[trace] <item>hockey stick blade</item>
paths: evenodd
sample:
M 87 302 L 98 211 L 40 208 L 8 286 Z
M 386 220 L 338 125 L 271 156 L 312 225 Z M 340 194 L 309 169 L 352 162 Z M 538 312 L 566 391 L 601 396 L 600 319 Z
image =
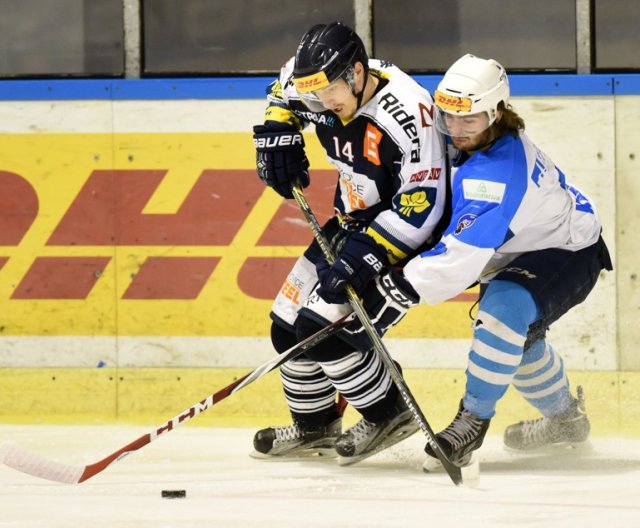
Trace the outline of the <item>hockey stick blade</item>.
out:
M 476 451 L 472 455 L 470 460 L 464 465 L 460 467 L 463 484 L 468 487 L 477 487 L 480 479 L 480 460 Z M 435 473 L 443 469 L 442 463 L 439 459 L 428 456 L 425 460 L 422 467 L 424 473 Z
M 220 390 L 212 394 L 161 425 L 99 461 L 85 466 L 64 464 L 29 451 L 13 443 L 6 443 L 0 446 L 0 462 L 23 473 L 51 481 L 70 484 L 79 484 L 91 478 L 132 452 L 141 448 L 205 411 L 217 403 L 290 360 L 300 355 L 320 342 L 341 330 L 355 318 L 352 313 L 324 327 L 324 328 Z
M 434 452 L 454 484 L 457 486 L 464 483 L 461 468 L 451 462 L 438 443 L 435 434 L 397 367 L 369 317 L 361 301 L 352 286 L 348 284 L 346 290 L 350 305 L 371 341 L 374 349 L 385 366 L 405 403 L 413 415 L 415 420 L 423 431 Z M 331 247 L 323 234 L 322 229 L 299 183 L 294 183 L 291 189 L 294 197 L 328 263 L 333 264 L 335 256 Z

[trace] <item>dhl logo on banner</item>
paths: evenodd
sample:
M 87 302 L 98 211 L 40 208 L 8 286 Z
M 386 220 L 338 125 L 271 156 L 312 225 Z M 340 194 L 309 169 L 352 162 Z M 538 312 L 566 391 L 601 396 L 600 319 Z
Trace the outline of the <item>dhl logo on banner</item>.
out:
M 257 178 L 253 166 L 253 151 L 249 134 L 120 135 L 115 137 L 67 135 L 7 136 L 0 149 L 4 151 L 0 168 L 0 301 L 5 335 L 155 335 L 268 335 L 270 303 L 282 286 L 292 265 L 313 237 L 293 201 L 283 201 Z M 330 216 L 335 175 L 333 170 L 314 170 L 308 196 L 322 222 Z
M 208 246 L 213 248 L 229 246 L 265 188 L 254 176 L 256 171 L 206 169 L 202 172 L 178 211 L 173 214 L 144 214 L 142 210 L 169 170 L 92 170 L 84 185 L 62 217 L 52 225 L 52 232 L 44 244 L 45 248 L 135 246 L 173 247 Z M 11 295 L 11 299 L 86 299 L 102 276 L 112 256 L 66 256 L 64 250 L 55 256 L 34 256 L 34 261 Z M 156 255 L 149 255 L 131 279 L 121 299 L 196 299 L 220 261 L 220 256 L 162 256 L 165 251 L 159 249 Z M 39 198 L 34 189 L 22 175 L 0 170 L 0 193 L 3 197 L 0 213 L 0 245 L 5 246 L 18 246 L 38 217 Z M 239 271 L 238 280 L 241 289 L 249 296 L 261 299 L 273 297 L 283 278 L 280 273 L 262 275 L 257 260 L 250 258 Z M 265 240 L 280 238 L 281 245 L 298 245 L 306 242 L 305 237 L 291 236 L 291 230 L 283 230 L 277 219 L 265 223 L 266 231 L 256 245 L 263 246 Z M 11 258 L 3 255 L 0 259 L 0 268 Z

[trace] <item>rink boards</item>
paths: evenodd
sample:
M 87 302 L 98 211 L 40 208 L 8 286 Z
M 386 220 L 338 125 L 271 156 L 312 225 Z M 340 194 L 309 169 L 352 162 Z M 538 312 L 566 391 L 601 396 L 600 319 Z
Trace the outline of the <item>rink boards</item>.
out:
M 1 420 L 146 420 L 180 411 L 185 393 L 199 399 L 272 356 L 268 335 L 270 304 L 296 258 L 312 238 L 296 208 L 264 187 L 255 175 L 250 126 L 260 120 L 265 103 L 260 99 L 96 100 L 0 101 L 0 160 L 0 298 L 2 317 L 0 345 Z M 587 302 L 566 316 L 550 335 L 569 367 L 593 385 L 618 395 L 601 404 L 603 415 L 611 418 L 612 406 L 632 396 L 634 375 L 640 364 L 630 345 L 638 340 L 637 315 L 638 293 L 633 271 L 639 256 L 629 229 L 637 218 L 632 198 L 640 195 L 635 174 L 640 98 L 633 96 L 568 95 L 549 97 L 515 97 L 512 103 L 525 119 L 529 135 L 557 162 L 572 183 L 594 198 L 603 221 L 605 237 L 615 258 L 617 271 L 604 276 Z M 416 308 L 388 337 L 389 348 L 415 373 L 417 388 L 423 383 L 459 399 L 471 319 L 467 316 L 477 294 L 472 290 L 440 306 Z M 328 218 L 334 177 L 312 133 L 305 134 L 314 182 L 308 194 L 319 216 Z M 239 409 L 231 400 L 243 401 L 238 394 L 211 413 L 211 420 L 251 420 L 251 405 Z M 267 394 L 278 389 L 275 375 L 258 383 Z M 258 417 L 283 399 L 274 393 Z

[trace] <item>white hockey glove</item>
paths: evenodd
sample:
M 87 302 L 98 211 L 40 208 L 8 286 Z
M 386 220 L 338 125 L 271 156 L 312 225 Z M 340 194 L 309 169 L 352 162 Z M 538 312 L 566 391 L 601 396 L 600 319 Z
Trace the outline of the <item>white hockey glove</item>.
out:
M 398 323 L 404 316 L 410 308 L 419 305 L 419 296 L 408 281 L 404 277 L 399 268 L 391 268 L 388 272 L 375 278 L 367 287 L 362 294 L 363 305 L 377 330 L 382 335 L 390 328 Z M 346 330 L 355 334 L 363 331 L 363 327 L 357 319 Z

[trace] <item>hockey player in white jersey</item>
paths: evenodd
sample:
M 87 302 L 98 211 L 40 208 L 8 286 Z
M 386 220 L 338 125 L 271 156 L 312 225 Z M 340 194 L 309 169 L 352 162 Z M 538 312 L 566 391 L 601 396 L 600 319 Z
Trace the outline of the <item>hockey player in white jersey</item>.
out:
M 279 78 L 269 87 L 265 124 L 254 127 L 258 174 L 264 182 L 285 198 L 292 199 L 291 184 L 298 180 L 304 188 L 310 183 L 301 130 L 311 123 L 330 163 L 338 170 L 334 202 L 335 216 L 322 228 L 338 257 L 330 267 L 315 241 L 296 262 L 273 306 L 271 335 L 274 348 L 280 353 L 332 321 L 352 311 L 342 286 L 349 282 L 359 294 L 378 273 L 416 253 L 419 246 L 433 246 L 445 208 L 447 187 L 444 136 L 433 128 L 433 100 L 428 92 L 390 62 L 368 59 L 362 40 L 348 27 L 340 23 L 314 25 L 303 37 L 294 57 L 283 66 Z M 294 424 L 259 430 L 254 439 L 255 457 L 279 457 L 306 456 L 317 453 L 339 455 L 348 463 L 364 458 L 411 435 L 419 429 L 370 342 L 357 328 L 326 340 L 300 358 L 282 365 L 281 374 L 285 395 Z M 338 391 L 363 417 L 356 425 L 343 433 L 336 399 Z M 407 310 L 391 310 L 375 322 L 381 333 L 401 318 Z
M 509 448 L 525 450 L 562 442 L 581 442 L 587 439 L 590 427 L 580 386 L 573 397 L 561 358 L 545 339 L 546 329 L 573 306 L 583 302 L 596 283 L 601 269 L 613 269 L 601 232 L 601 226 L 593 202 L 565 179 L 564 173 L 524 134 L 524 122 L 508 104 L 509 86 L 506 72 L 498 62 L 465 55 L 451 66 L 435 91 L 436 126 L 447 135 L 458 152 L 452 171 L 452 218 L 439 244 L 410 260 L 403 270 L 395 269 L 367 289 L 365 305 L 373 318 L 385 297 L 385 288 L 407 302 L 435 304 L 451 298 L 473 284 L 480 282 L 480 298 L 468 360 L 466 389 L 453 422 L 436 436 L 453 462 L 463 466 L 482 443 L 498 401 L 511 383 L 543 417 L 511 425 L 505 430 L 504 441 Z M 425 446 L 427 454 L 434 456 L 431 446 Z M 375 290 L 380 290 L 376 301 Z

